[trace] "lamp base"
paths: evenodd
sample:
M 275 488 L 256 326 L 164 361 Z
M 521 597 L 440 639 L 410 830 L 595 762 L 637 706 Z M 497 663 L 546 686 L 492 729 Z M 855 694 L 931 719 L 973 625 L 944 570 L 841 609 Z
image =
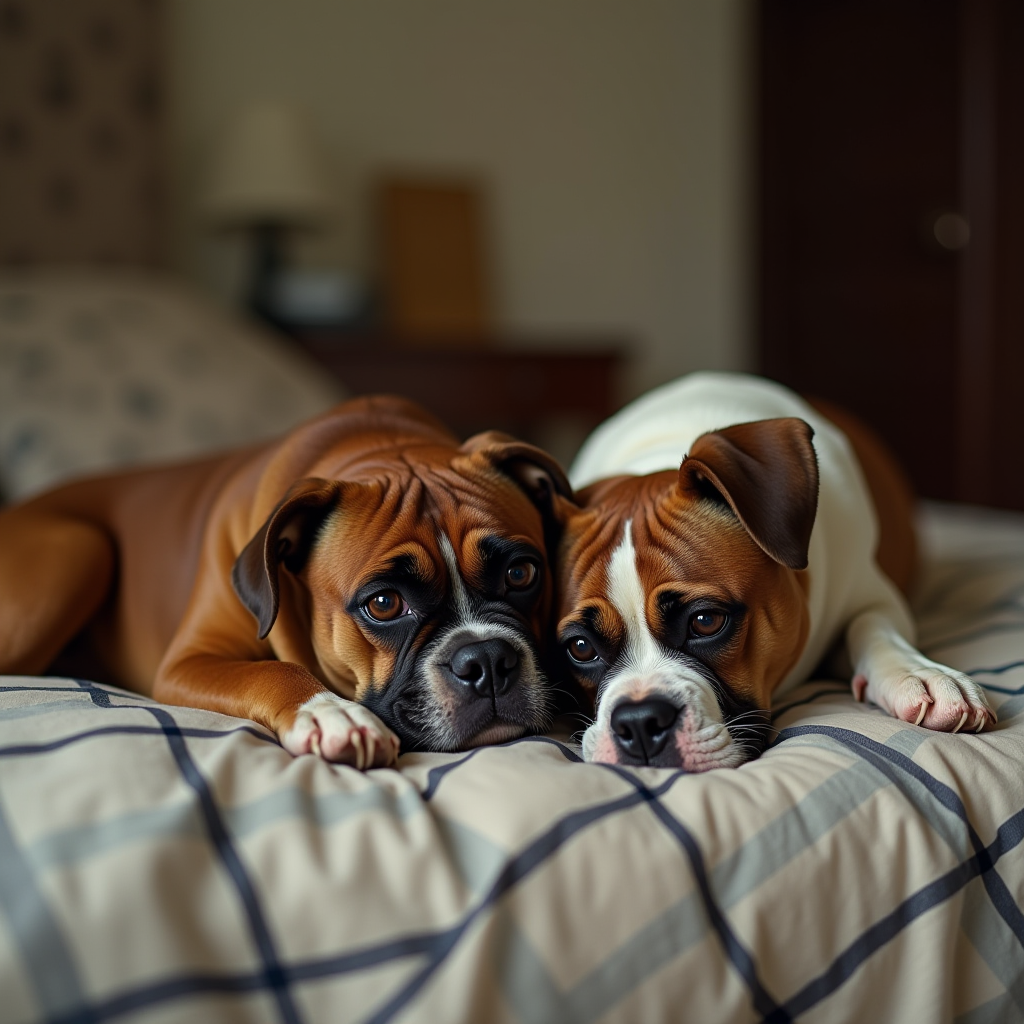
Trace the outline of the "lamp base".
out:
M 285 228 L 282 224 L 269 222 L 252 224 L 252 261 L 249 286 L 247 296 L 247 307 L 254 316 L 276 327 L 280 327 L 281 323 L 275 304 L 275 285 L 284 266 L 284 236 Z

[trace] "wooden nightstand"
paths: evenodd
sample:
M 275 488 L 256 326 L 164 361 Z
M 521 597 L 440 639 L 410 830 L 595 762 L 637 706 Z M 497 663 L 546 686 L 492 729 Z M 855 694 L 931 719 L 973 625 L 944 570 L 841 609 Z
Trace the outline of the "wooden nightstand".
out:
M 401 394 L 422 404 L 463 437 L 484 429 L 500 429 L 552 449 L 556 455 L 566 460 L 585 434 L 619 407 L 618 388 L 624 361 L 624 345 L 600 341 L 582 347 L 562 345 L 540 346 L 532 338 L 529 346 L 483 344 L 409 343 L 383 333 L 366 334 L 295 332 L 295 340 L 355 394 L 375 392 Z

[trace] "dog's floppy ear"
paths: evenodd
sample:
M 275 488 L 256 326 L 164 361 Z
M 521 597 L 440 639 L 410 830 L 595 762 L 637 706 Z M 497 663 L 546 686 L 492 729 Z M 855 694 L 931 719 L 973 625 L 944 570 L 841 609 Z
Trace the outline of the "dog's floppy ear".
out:
M 554 512 L 558 498 L 573 501 L 573 491 L 563 469 L 553 457 L 541 449 L 498 431 L 488 431 L 469 438 L 460 449 L 467 454 L 482 456 L 496 468 L 513 479 L 535 504 L 545 512 Z
M 305 562 L 319 526 L 340 500 L 340 482 L 316 478 L 306 478 L 296 482 L 233 563 L 232 582 L 235 592 L 243 604 L 257 620 L 259 627 L 258 637 L 263 640 L 269 633 L 277 617 L 279 605 L 279 568 L 282 563 L 291 571 L 298 571 Z
M 799 418 L 779 418 L 739 424 L 699 436 L 679 470 L 679 487 L 686 494 L 725 500 L 757 545 L 774 560 L 792 569 L 806 569 L 810 538 L 816 514 L 819 484 L 817 458 L 812 444 L 813 428 Z

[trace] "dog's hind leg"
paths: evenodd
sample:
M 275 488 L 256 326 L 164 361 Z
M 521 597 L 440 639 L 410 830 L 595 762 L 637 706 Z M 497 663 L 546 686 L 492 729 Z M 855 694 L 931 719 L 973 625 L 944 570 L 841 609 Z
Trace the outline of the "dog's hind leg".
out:
M 0 511 L 0 674 L 38 674 L 44 671 L 73 637 L 85 626 L 105 601 L 114 578 L 116 557 L 113 541 L 101 527 L 65 514 L 42 510 L 29 504 Z

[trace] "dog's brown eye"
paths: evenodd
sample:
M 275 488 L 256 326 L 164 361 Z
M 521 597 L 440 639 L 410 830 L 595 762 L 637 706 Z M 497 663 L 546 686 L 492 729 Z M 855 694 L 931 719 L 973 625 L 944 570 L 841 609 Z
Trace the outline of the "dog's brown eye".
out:
M 597 652 L 592 643 L 585 637 L 580 636 L 570 639 L 566 644 L 566 650 L 572 660 L 583 665 L 594 661 L 598 658 Z
M 400 616 L 404 608 L 404 602 L 398 591 L 389 590 L 372 595 L 364 606 L 367 613 L 371 618 L 377 621 L 390 621 Z
M 724 613 L 711 611 L 704 611 L 694 614 L 690 619 L 690 630 L 693 635 L 703 638 L 714 636 L 724 628 L 728 619 Z
M 538 569 L 532 561 L 524 560 L 511 564 L 506 571 L 506 583 L 509 588 L 515 590 L 522 590 L 528 588 L 536 580 Z

